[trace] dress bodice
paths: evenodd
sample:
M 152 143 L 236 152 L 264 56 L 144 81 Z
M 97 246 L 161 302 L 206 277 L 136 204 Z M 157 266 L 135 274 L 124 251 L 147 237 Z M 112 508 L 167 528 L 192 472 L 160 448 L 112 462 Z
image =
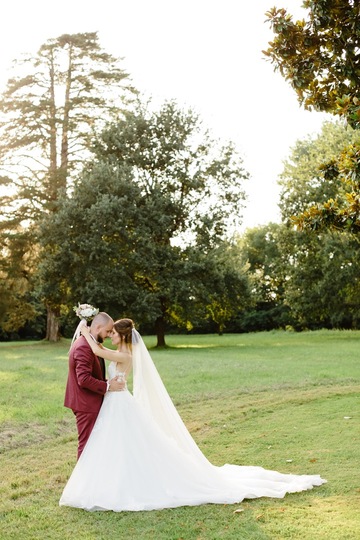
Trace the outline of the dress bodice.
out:
M 117 364 L 115 362 L 111 362 L 109 365 L 108 370 L 109 380 L 110 380 L 115 377 L 117 377 L 122 380 L 126 382 L 125 383 L 127 382 L 126 376 L 126 372 L 124 371 L 122 371 L 117 368 Z M 127 387 L 126 385 L 125 388 Z

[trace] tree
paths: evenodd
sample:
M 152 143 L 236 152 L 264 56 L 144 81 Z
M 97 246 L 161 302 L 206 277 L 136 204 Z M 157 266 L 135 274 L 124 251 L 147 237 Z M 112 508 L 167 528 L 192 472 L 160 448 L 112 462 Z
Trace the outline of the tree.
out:
M 352 0 L 304 0 L 303 5 L 308 11 L 308 19 L 294 22 L 285 9 L 274 8 L 267 13 L 268 19 L 276 35 L 269 48 L 264 53 L 296 91 L 299 101 L 308 109 L 324 111 L 343 116 L 352 128 L 360 129 L 360 27 L 359 23 L 360 5 Z M 326 182 L 344 182 L 346 189 L 340 192 L 336 198 L 309 208 L 294 222 L 299 226 L 316 230 L 325 227 L 329 227 L 356 232 L 360 232 L 360 194 L 359 190 L 360 172 L 360 145 L 356 143 L 344 148 L 341 153 L 323 167 L 323 177 Z
M 248 264 L 244 256 L 243 252 L 239 250 L 236 243 L 222 242 L 218 247 L 207 252 L 205 256 L 205 261 L 204 276 L 201 281 L 204 285 L 204 289 L 203 299 L 199 298 L 201 306 L 205 306 L 205 317 L 216 324 L 219 335 L 223 334 L 228 322 L 251 303 L 251 295 L 250 282 L 248 274 Z
M 288 278 L 286 282 L 284 301 L 289 306 L 296 325 L 299 329 L 309 328 L 313 329 L 322 328 L 357 328 L 359 324 L 360 272 L 359 245 L 358 240 L 350 235 L 342 233 L 326 231 L 322 234 L 314 234 L 292 231 L 293 237 L 293 243 L 289 252 Z
M 193 321 L 210 314 L 215 300 L 228 312 L 221 320 L 212 312 L 222 326 L 233 304 L 232 297 L 238 302 L 239 293 L 246 290 L 243 265 L 226 264 L 226 259 L 221 252 L 231 223 L 239 222 L 244 194 L 242 184 L 247 175 L 232 145 L 219 146 L 202 127 L 198 117 L 191 111 L 182 111 L 171 101 L 154 113 L 141 109 L 107 128 L 95 145 L 95 159 L 88 164 L 71 198 L 62 202 L 56 215 L 47 220 L 43 229 L 44 256 L 42 265 L 43 279 L 56 304 L 88 300 L 113 313 L 131 315 L 142 322 L 153 322 L 158 338 L 158 346 L 164 346 L 166 325 L 170 323 L 190 328 Z
M 349 234 L 334 232 L 313 233 L 298 231 L 284 224 L 269 224 L 269 225 L 248 230 L 238 243 L 244 256 L 248 256 L 249 274 L 254 305 L 246 308 L 234 321 L 238 331 L 254 331 L 291 326 L 298 330 L 324 328 L 357 328 L 360 321 L 360 265 L 358 240 Z
M 10 333 L 22 327 L 37 314 L 37 308 L 35 300 L 31 295 L 30 285 L 31 281 L 31 272 L 34 258 L 37 257 L 33 250 L 29 250 L 29 243 L 26 237 L 26 231 L 19 230 L 14 232 L 10 237 L 6 239 L 0 250 L 0 326 L 4 333 Z
M 289 233 L 284 224 L 270 223 L 266 225 L 249 229 L 238 239 L 238 248 L 248 263 L 248 270 L 251 289 L 252 305 L 247 308 L 238 318 L 239 329 L 243 331 L 250 331 L 269 330 L 273 328 L 283 328 L 292 323 L 289 307 L 284 304 L 284 292 L 288 275 L 289 251 L 283 247 L 287 245 L 286 238 Z
M 286 272 L 284 302 L 290 306 L 293 317 L 299 327 L 349 327 L 358 325 L 357 307 L 360 269 L 358 255 L 358 241 L 344 231 L 340 234 L 328 230 L 299 232 L 292 230 L 291 217 L 304 212 L 313 205 L 323 203 L 331 197 L 335 198 L 344 188 L 336 182 L 325 182 L 320 171 L 321 167 L 338 154 L 346 144 L 356 144 L 360 139 L 360 133 L 350 127 L 346 128 L 340 123 L 325 122 L 319 135 L 295 142 L 289 157 L 284 163 L 284 169 L 281 175 L 280 207 L 283 219 L 288 225 L 288 239 L 283 235 L 279 247 L 288 261 Z
M 0 181 L 7 189 L 7 194 L 1 201 L 4 210 L 0 224 L 0 230 L 3 242 L 12 235 L 18 237 L 20 229 L 26 231 L 25 237 L 29 240 L 29 246 L 37 241 L 37 225 L 44 215 L 57 210 L 59 200 L 66 196 L 86 154 L 93 132 L 122 111 L 135 91 L 128 85 L 128 75 L 120 68 L 119 61 L 101 49 L 96 32 L 70 35 L 66 34 L 45 43 L 34 57 L 29 56 L 16 65 L 19 74 L 10 79 L 0 101 Z M 47 339 L 56 340 L 58 336 L 58 306 L 52 305 L 44 298 L 48 311 Z
M 248 260 L 255 307 L 246 311 L 237 319 L 242 330 L 269 329 L 289 325 L 298 329 L 328 327 L 356 327 L 360 321 L 358 311 L 360 263 L 358 256 L 358 242 L 351 234 L 328 231 L 299 231 L 294 229 L 292 217 L 305 211 L 313 205 L 323 203 L 331 197 L 337 197 L 340 190 L 345 189 L 336 182 L 324 182 L 320 168 L 338 154 L 345 145 L 356 144 L 360 137 L 359 132 L 338 122 L 325 122 L 319 134 L 296 142 L 284 164 L 284 169 L 280 176 L 280 205 L 283 223 L 269 225 L 248 230 L 240 240 L 240 248 Z
M 279 179 L 280 190 L 280 207 L 283 221 L 291 222 L 291 218 L 302 213 L 312 206 L 325 203 L 330 199 L 334 199 L 344 192 L 345 187 L 332 177 L 325 180 L 323 172 L 342 150 L 343 148 L 352 144 L 356 145 L 360 143 L 360 133 L 350 127 L 346 127 L 340 122 L 332 122 L 326 121 L 323 125 L 320 133 L 315 136 L 309 136 L 302 140 L 298 140 L 291 149 L 289 158 L 284 161 L 284 167 Z

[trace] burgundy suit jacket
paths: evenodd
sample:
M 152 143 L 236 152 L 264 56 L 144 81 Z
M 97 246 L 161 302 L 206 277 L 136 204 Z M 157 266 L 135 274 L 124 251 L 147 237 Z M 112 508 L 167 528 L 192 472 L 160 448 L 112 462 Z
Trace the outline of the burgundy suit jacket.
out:
M 102 404 L 103 397 L 107 389 L 107 384 L 104 379 L 99 359 L 92 351 L 85 338 L 81 336 L 73 345 L 70 351 L 69 358 L 69 368 L 68 377 L 65 395 L 64 406 L 69 408 L 76 412 L 87 412 L 98 413 Z

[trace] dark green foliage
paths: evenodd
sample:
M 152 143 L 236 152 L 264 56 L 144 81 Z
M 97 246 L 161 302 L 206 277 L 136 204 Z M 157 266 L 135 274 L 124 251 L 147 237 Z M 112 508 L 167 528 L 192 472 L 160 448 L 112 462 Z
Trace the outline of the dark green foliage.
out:
M 63 199 L 56 214 L 44 221 L 42 229 L 44 253 L 41 268 L 44 295 L 57 305 L 80 301 L 90 302 L 116 316 L 131 316 L 141 323 L 153 322 L 158 338 L 158 345 L 164 345 L 165 324 L 170 323 L 190 329 L 195 322 L 208 317 L 217 322 L 220 331 L 231 316 L 247 298 L 247 283 L 241 259 L 234 255 L 230 244 L 225 242 L 229 223 L 240 220 L 239 212 L 244 198 L 242 183 L 247 176 L 231 145 L 221 149 L 202 131 L 197 117 L 191 112 L 180 111 L 173 103 L 168 103 L 157 113 L 149 114 L 141 110 L 108 127 L 95 145 L 96 158 L 87 166 L 70 199 Z
M 360 287 L 360 271 L 359 244 L 357 239 L 343 233 L 327 233 L 316 235 L 311 235 L 295 232 L 291 259 L 285 297 L 299 328 L 358 328 L 360 311 L 359 295 Z
M 360 128 L 360 23 L 360 4 L 352 0 L 304 0 L 303 5 L 308 11 L 307 19 L 294 22 L 291 16 L 283 9 L 273 8 L 266 14 L 276 36 L 264 53 L 273 62 L 275 67 L 290 83 L 296 92 L 300 102 L 305 108 L 319 110 L 342 116 L 350 126 L 356 130 Z M 319 201 L 302 212 L 293 222 L 300 228 L 306 228 L 315 231 L 328 228 L 360 233 L 360 145 L 357 141 L 344 148 L 329 162 L 323 164 L 319 175 L 323 183 L 338 184 L 338 190 L 327 202 Z
M 290 307 L 296 323 L 299 327 L 317 328 L 326 327 L 346 328 L 359 326 L 359 288 L 360 272 L 359 247 L 357 238 L 347 232 L 339 233 L 323 230 L 318 232 L 302 233 L 289 229 L 286 236 L 287 240 L 283 247 L 288 255 L 289 263 L 287 273 L 285 301 Z M 338 123 L 325 122 L 319 135 L 296 143 L 289 157 L 285 162 L 280 182 L 281 188 L 280 205 L 285 223 L 291 223 L 291 218 L 294 214 L 306 211 L 313 204 L 322 204 L 330 197 L 335 197 L 346 192 L 347 187 L 331 177 L 328 164 L 346 145 L 359 143 L 359 132 Z M 327 169 L 326 177 L 319 171 L 319 167 Z
M 304 0 L 302 4 L 308 11 L 306 20 L 293 21 L 292 16 L 283 9 L 273 8 L 266 14 L 276 36 L 265 53 L 284 77 L 290 82 L 297 94 L 300 102 L 307 108 L 342 114 L 346 113 L 348 119 L 354 128 L 358 128 L 358 106 L 360 75 L 360 58 L 359 54 L 360 36 L 359 16 L 360 8 L 358 3 L 351 0 Z M 341 107 L 341 101 L 346 95 L 352 98 L 351 112 Z
M 288 278 L 289 252 L 292 246 L 287 244 L 288 229 L 283 225 L 272 223 L 267 225 L 250 229 L 240 238 L 238 246 L 249 266 L 248 270 L 252 294 L 252 306 L 239 314 L 233 324 L 234 330 L 243 332 L 265 330 L 276 328 L 284 328 L 289 325 L 293 326 L 295 322 L 291 314 L 291 310 L 285 301 L 286 282 Z
M 343 233 L 327 232 L 320 234 L 300 232 L 290 228 L 284 224 L 278 225 L 273 224 L 248 231 L 240 241 L 243 256 L 247 255 L 249 263 L 249 277 L 251 285 L 253 306 L 247 308 L 228 324 L 231 331 L 246 332 L 290 327 L 296 330 L 328 328 L 360 328 L 360 253 L 358 239 L 351 235 Z

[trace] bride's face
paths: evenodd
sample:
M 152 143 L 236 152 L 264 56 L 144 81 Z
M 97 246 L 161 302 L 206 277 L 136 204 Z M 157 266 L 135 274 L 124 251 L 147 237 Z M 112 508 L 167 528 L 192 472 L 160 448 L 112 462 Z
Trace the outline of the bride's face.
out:
M 119 345 L 121 342 L 121 338 L 118 332 L 113 328 L 110 337 L 113 345 Z

